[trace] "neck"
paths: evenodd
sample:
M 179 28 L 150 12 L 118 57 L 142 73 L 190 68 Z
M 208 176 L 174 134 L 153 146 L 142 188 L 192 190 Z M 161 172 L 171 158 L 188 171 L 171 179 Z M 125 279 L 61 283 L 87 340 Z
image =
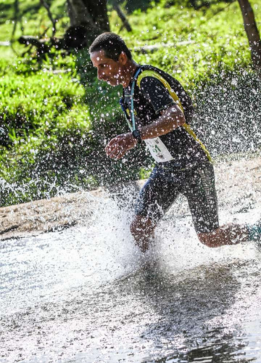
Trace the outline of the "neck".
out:
M 122 86 L 125 88 L 129 85 L 131 80 L 135 73 L 139 65 L 135 62 L 132 60 L 130 61 L 128 61 L 125 66 L 125 76 L 123 81 L 122 82 Z

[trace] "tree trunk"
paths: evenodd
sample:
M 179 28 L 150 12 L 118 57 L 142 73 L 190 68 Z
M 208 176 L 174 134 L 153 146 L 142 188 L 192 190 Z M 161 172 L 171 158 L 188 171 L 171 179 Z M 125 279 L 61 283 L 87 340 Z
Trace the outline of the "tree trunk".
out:
M 109 21 L 107 11 L 107 0 L 82 0 L 90 15 L 93 21 L 96 25 L 97 27 L 103 31 L 110 31 Z
M 241 10 L 244 22 L 244 25 L 246 33 L 248 38 L 249 44 L 251 51 L 251 56 L 253 64 L 253 65 L 256 69 L 260 71 L 261 69 L 261 44 L 259 32 L 257 27 L 253 10 L 248 0 L 238 0 Z
M 68 12 L 70 19 L 70 26 L 81 26 L 94 27 L 100 29 L 100 31 L 110 31 L 109 22 L 107 12 L 106 0 L 67 0 L 68 8 Z
M 107 0 L 67 0 L 68 13 L 70 20 L 70 26 L 67 30 L 65 36 L 65 42 L 68 47 L 71 48 L 77 47 L 78 48 L 89 46 L 96 36 L 106 31 L 110 31 L 109 22 L 107 12 Z

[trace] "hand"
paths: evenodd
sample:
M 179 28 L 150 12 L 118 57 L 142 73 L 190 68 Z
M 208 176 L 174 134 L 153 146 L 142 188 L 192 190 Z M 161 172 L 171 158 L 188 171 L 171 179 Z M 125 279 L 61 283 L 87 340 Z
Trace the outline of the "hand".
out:
M 112 139 L 107 145 L 105 149 L 107 156 L 109 157 L 117 160 L 123 157 L 126 152 L 131 149 L 137 144 L 137 140 L 133 137 L 131 133 L 129 133 L 125 134 L 119 135 Z

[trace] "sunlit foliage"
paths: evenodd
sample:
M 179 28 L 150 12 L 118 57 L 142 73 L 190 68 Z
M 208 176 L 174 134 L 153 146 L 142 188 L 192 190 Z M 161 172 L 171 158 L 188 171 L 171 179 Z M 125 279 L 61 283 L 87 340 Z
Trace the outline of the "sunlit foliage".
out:
M 9 204 L 56 195 L 60 192 L 91 188 L 109 182 L 147 176 L 146 169 L 151 167 L 151 161 L 143 150 L 138 149 L 129 154 L 129 159 L 117 163 L 107 160 L 104 151 L 104 145 L 110 137 L 127 130 L 118 103 L 121 92 L 120 88 L 113 89 L 98 81 L 91 67 L 87 50 L 69 55 L 53 51 L 45 58 L 39 61 L 32 52 L 24 57 L 16 57 L 8 47 L 1 47 L 2 55 L 0 63 L 0 143 L 1 181 L 2 185 L 1 204 Z M 134 32 L 130 33 L 121 28 L 121 22 L 109 4 L 109 12 L 112 31 L 120 33 L 132 50 L 135 60 L 142 64 L 152 64 L 165 70 L 181 81 L 201 110 L 207 97 L 206 90 L 227 80 L 227 86 L 233 91 L 237 84 L 255 78 L 250 62 L 250 54 L 240 11 L 237 2 L 221 2 L 196 11 L 187 3 L 173 2 L 162 0 L 158 2 L 147 4 L 145 10 L 134 9 L 127 15 Z M 23 33 L 27 35 L 38 35 L 47 29 L 46 35 L 51 36 L 50 22 L 45 10 L 39 7 L 37 1 L 21 1 L 21 22 L 17 24 L 16 38 Z M 10 39 L 13 26 L 13 13 L 12 2 L 6 0 L 0 7 L 2 18 L 0 25 L 0 41 L 6 41 Z M 64 0 L 57 0 L 52 3 L 52 10 L 58 19 L 57 27 L 60 37 L 69 24 Z M 259 25 L 261 18 L 259 11 L 261 0 L 255 0 L 252 5 Z M 25 50 L 15 42 L 12 47 L 20 54 Z M 210 129 L 203 125 L 208 140 L 212 140 Z M 203 117 L 199 117 L 195 125 L 200 129 L 202 125 L 198 121 L 204 122 Z M 221 148 L 213 147 L 214 153 L 220 154 Z M 255 83 L 255 89 L 261 86 Z

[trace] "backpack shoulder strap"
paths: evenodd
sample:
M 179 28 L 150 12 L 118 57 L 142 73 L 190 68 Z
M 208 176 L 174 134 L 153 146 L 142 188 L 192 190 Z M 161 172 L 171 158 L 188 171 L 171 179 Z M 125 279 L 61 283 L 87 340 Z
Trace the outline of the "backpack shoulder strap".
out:
M 191 98 L 187 94 L 181 84 L 177 80 L 167 73 L 156 67 L 149 65 L 141 65 L 141 71 L 142 71 L 138 77 L 137 82 L 137 86 L 140 87 L 141 80 L 145 77 L 149 76 L 154 77 L 161 81 L 164 86 L 169 92 L 171 96 L 181 109 L 185 116 L 187 124 L 191 121 L 193 116 L 194 110 Z
M 181 102 L 179 98 L 171 86 L 167 81 L 166 79 L 162 77 L 159 73 L 153 70 L 143 70 L 140 74 L 137 79 L 137 85 L 140 89 L 140 84 L 143 78 L 147 77 L 151 77 L 155 78 L 161 82 L 168 91 L 171 96 L 173 99 L 178 105 L 184 114 L 184 110 Z

